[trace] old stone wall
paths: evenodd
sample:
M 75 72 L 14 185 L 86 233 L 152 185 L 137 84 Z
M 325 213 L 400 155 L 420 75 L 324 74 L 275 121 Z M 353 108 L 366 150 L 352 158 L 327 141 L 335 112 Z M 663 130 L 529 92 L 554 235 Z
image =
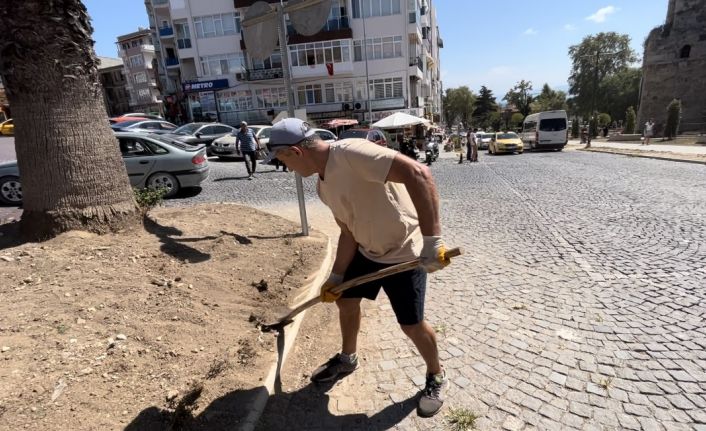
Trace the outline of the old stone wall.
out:
M 654 118 L 658 131 L 663 129 L 666 119 L 668 104 L 676 98 L 682 101 L 682 116 L 680 132 L 706 131 L 706 0 L 670 0 L 667 17 L 665 24 L 652 30 L 646 41 L 643 62 L 643 79 L 638 120 L 640 130 L 649 118 Z

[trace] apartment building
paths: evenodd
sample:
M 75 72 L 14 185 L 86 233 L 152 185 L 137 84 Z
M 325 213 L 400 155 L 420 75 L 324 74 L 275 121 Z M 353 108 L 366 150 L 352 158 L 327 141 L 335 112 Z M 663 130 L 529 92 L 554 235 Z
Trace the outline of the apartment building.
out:
M 127 90 L 126 85 L 125 75 L 123 74 L 124 66 L 122 59 L 106 57 L 98 57 L 99 61 L 98 72 L 103 91 L 104 101 L 108 115 L 115 116 L 125 113 L 130 112 L 130 96 Z
M 275 115 L 286 109 L 288 92 L 293 90 L 296 109 L 305 109 L 309 120 L 320 122 L 336 118 L 355 118 L 362 122 L 369 120 L 368 102 L 372 111 L 372 122 L 398 111 L 438 120 L 441 112 L 441 91 L 439 50 L 443 45 L 432 0 L 333 0 L 327 22 L 320 32 L 312 36 L 299 35 L 291 25 L 287 25 L 287 39 L 293 88 L 285 88 L 282 77 L 282 60 L 278 50 L 265 60 L 259 61 L 250 58 L 242 35 L 241 19 L 255 0 L 146 0 L 158 61 L 164 72 L 160 77 L 167 94 L 179 102 L 192 120 L 217 118 L 232 125 L 242 120 L 253 122 L 270 122 Z
M 123 60 L 123 72 L 126 82 L 125 86 L 129 94 L 129 102 L 130 110 L 137 112 L 163 112 L 159 81 L 157 71 L 159 62 L 156 56 L 151 29 L 140 29 L 138 31 L 117 37 L 118 56 Z

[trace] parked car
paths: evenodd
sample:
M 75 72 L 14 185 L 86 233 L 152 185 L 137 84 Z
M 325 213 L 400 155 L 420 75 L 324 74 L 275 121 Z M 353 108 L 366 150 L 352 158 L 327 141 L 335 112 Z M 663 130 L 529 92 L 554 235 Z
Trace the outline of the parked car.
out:
M 317 129 L 313 129 L 320 139 L 330 144 L 338 140 L 338 137 L 332 132 L 328 130 L 324 129 L 320 129 L 316 128 Z
M 212 154 L 224 159 L 242 159 L 242 154 L 237 153 L 235 145 L 236 141 L 236 137 L 235 135 L 238 131 L 236 128 L 235 133 L 226 135 L 223 136 L 214 140 L 211 148 Z M 260 143 L 261 148 L 265 149 L 267 144 L 269 143 L 270 131 L 273 126 L 267 125 L 248 125 L 248 128 L 253 131 Z
M 489 154 L 512 153 L 522 154 L 524 150 L 523 143 L 519 136 L 513 132 L 499 132 L 494 134 L 489 145 L 488 152 Z
M 479 151 L 480 150 L 485 150 L 489 148 L 489 145 L 494 135 L 495 134 L 491 133 L 480 132 L 476 134 L 476 139 Z
M 568 141 L 568 133 L 569 131 L 567 115 L 565 110 L 556 110 L 554 111 L 547 111 L 529 115 L 524 120 L 521 135 L 523 141 L 528 149 L 552 149 L 560 151 L 564 148 Z
M 131 117 L 144 118 L 157 120 L 161 120 L 165 119 L 161 116 L 157 114 L 153 113 L 128 113 L 121 115 L 124 117 Z
M 135 121 L 128 121 L 112 124 L 111 127 L 114 131 L 125 131 L 149 133 L 163 134 L 172 133 L 179 127 L 172 123 L 162 120 L 137 120 Z
M 14 135 L 14 126 L 13 119 L 9 119 L 5 121 L 0 123 L 0 135 Z
M 387 147 L 387 141 L 384 134 L 381 130 L 375 129 L 353 128 L 342 132 L 339 138 L 340 139 L 359 138 L 366 139 L 378 145 Z
M 167 138 L 162 135 L 148 135 L 143 133 L 127 132 L 117 132 L 116 136 L 127 171 L 131 185 L 138 188 L 166 188 L 166 197 L 174 197 L 182 188 L 197 187 L 208 177 L 209 167 L 204 145 L 192 146 L 177 140 Z M 0 164 L 0 202 L 11 205 L 20 205 L 22 201 L 22 191 L 18 166 L 16 161 Z
M 207 155 L 212 155 L 211 147 L 214 140 L 228 134 L 232 134 L 237 131 L 234 127 L 220 123 L 189 123 L 178 128 L 171 133 L 162 135 L 173 139 L 178 140 L 187 144 L 194 145 L 205 144 L 207 151 Z

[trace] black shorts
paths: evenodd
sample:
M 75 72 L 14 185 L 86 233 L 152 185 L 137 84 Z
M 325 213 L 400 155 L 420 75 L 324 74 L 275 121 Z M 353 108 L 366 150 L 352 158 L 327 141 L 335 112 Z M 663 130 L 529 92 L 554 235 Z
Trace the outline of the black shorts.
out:
M 424 304 L 426 285 L 426 272 L 422 267 L 396 274 L 358 286 L 352 288 L 343 292 L 342 298 L 364 298 L 372 300 L 376 299 L 381 287 L 382 287 L 387 295 L 400 325 L 412 325 L 420 323 L 424 317 Z M 371 261 L 357 251 L 344 276 L 345 281 L 386 268 L 393 265 Z

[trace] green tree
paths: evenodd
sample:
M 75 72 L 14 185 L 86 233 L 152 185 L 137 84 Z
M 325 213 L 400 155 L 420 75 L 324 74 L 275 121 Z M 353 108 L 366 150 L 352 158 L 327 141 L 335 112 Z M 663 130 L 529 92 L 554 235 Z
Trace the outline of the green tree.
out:
M 640 84 L 642 75 L 642 68 L 627 68 L 608 76 L 600 82 L 597 96 L 596 107 L 598 111 L 609 113 L 613 120 L 624 120 L 626 111 L 629 106 L 635 106 L 639 101 Z
M 524 116 L 528 116 L 531 111 L 531 104 L 535 98 L 531 95 L 532 85 L 530 81 L 521 80 L 510 90 L 506 94 L 503 99 L 505 101 L 514 105 L 517 110 Z
M 626 120 L 623 134 L 634 134 L 636 125 L 636 114 L 633 106 L 629 106 L 625 114 Z
M 17 159 L 22 176 L 23 206 L 21 229 L 26 236 L 33 238 L 46 238 L 70 230 L 86 230 L 100 233 L 120 229 L 139 221 L 138 210 L 116 139 L 109 124 L 97 71 L 98 61 L 93 48 L 92 27 L 85 7 L 80 0 L 26 1 L 0 1 L 0 26 L 7 37 L 0 38 L 0 72 L 14 116 Z
M 555 110 L 568 110 L 567 98 L 565 92 L 552 90 L 550 86 L 545 83 L 539 95 L 535 97 L 533 102 L 531 104 L 531 112 L 539 112 Z
M 673 139 L 677 136 L 680 123 L 681 115 L 681 103 L 679 99 L 675 99 L 668 105 L 667 112 L 667 120 L 664 133 L 664 137 L 668 139 Z
M 610 115 L 606 113 L 601 113 L 597 115 L 598 121 L 598 125 L 602 127 L 603 126 L 610 125 L 611 121 L 612 120 Z
M 580 127 L 579 126 L 579 118 L 574 116 L 574 120 L 572 122 L 571 131 L 571 135 L 572 139 L 577 139 L 579 136 Z
M 513 113 L 510 122 L 510 127 L 514 129 L 515 128 L 521 126 L 525 117 L 523 114 L 519 113 Z
M 475 96 L 467 86 L 460 86 L 462 87 L 447 89 L 444 97 L 443 104 L 445 113 L 445 117 L 448 124 L 455 124 L 460 121 L 467 127 L 471 125 L 473 111 L 474 109 Z
M 473 114 L 473 118 L 476 125 L 483 128 L 487 128 L 490 124 L 489 120 L 491 113 L 498 112 L 498 107 L 496 99 L 493 95 L 492 91 L 485 86 L 482 86 L 479 92 L 479 94 L 475 101 Z M 499 115 L 500 121 L 502 121 L 502 119 Z
M 502 114 L 498 111 L 494 111 L 489 114 L 487 119 L 486 124 L 484 124 L 482 128 L 486 130 L 490 129 L 494 131 L 502 131 L 503 121 Z
M 570 86 L 569 93 L 575 96 L 575 101 L 582 113 L 592 116 L 591 109 L 595 109 L 594 102 L 594 96 L 599 92 L 599 84 L 607 77 L 625 69 L 632 63 L 637 61 L 636 53 L 630 48 L 630 37 L 613 32 L 602 32 L 595 35 L 586 36 L 579 44 L 570 46 L 569 55 L 572 60 L 572 69 L 568 81 Z

